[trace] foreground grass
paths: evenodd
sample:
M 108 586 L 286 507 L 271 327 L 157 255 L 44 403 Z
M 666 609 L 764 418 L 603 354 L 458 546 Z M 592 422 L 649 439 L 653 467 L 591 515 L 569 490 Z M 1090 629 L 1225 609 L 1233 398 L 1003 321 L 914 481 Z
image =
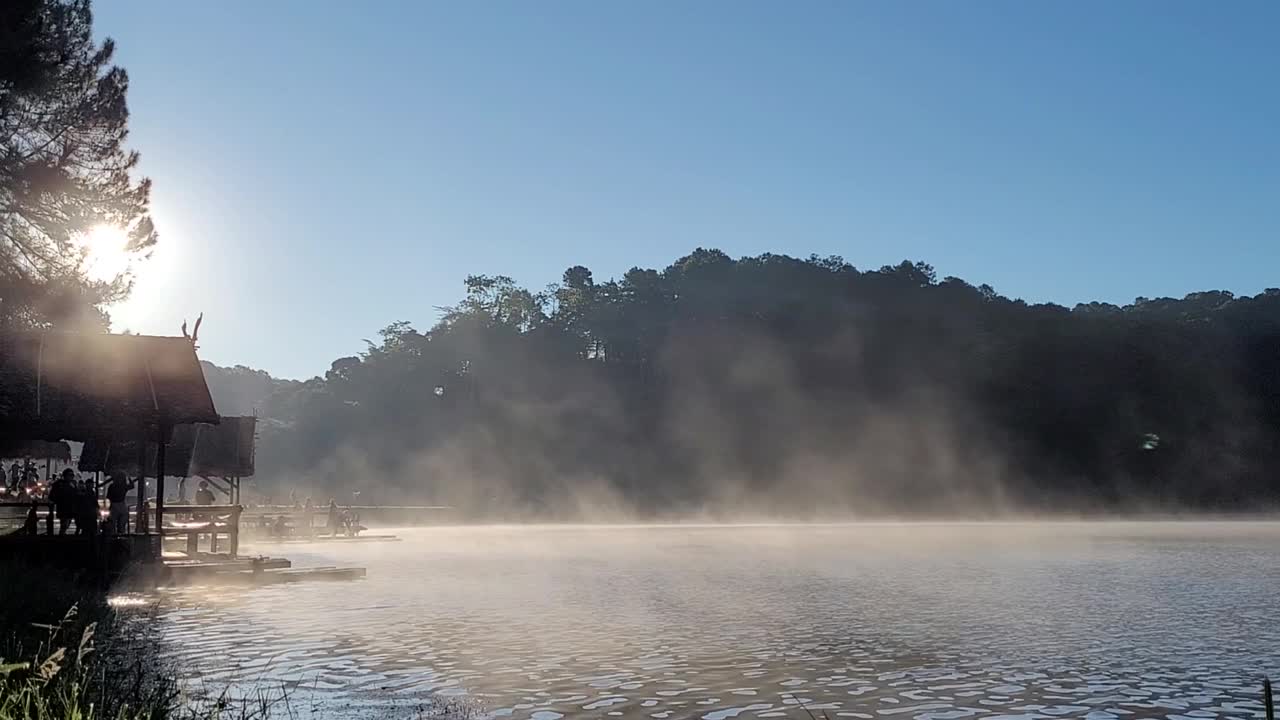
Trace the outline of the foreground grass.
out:
M 67 718 L 77 720 L 160 720 L 171 716 L 165 711 L 177 696 L 176 685 L 159 671 L 145 623 L 128 623 L 110 609 L 105 589 L 85 575 L 53 570 L 12 558 L 0 561 L 0 575 L 6 582 L 0 583 L 0 720 Z
M 165 717 L 166 696 L 162 693 L 143 698 L 135 704 L 111 698 L 107 693 L 113 686 L 106 677 L 106 668 L 93 660 L 96 622 L 78 623 L 79 610 L 74 606 L 54 625 L 34 623 L 32 627 L 46 631 L 45 639 L 38 644 L 28 659 L 0 663 L 0 720 L 88 720 L 92 718 L 111 718 L 115 720 L 140 720 Z M 70 635 L 78 627 L 78 636 Z
M 299 716 L 285 687 L 258 689 L 246 697 L 190 695 L 176 679 L 177 675 L 161 656 L 151 611 L 119 613 L 109 606 L 105 590 L 84 578 L 6 559 L 0 565 L 0 635 L 0 720 L 290 720 Z M 399 709 L 394 716 L 422 720 L 471 720 L 482 715 L 467 701 L 441 699 Z
M 0 659 L 0 720 L 273 720 L 298 718 L 287 688 L 257 690 L 245 698 L 233 698 L 226 693 L 213 698 L 193 698 L 184 695 L 170 675 L 156 671 L 138 658 L 128 666 L 96 652 L 100 621 L 83 622 L 75 605 L 54 624 L 33 623 L 30 627 L 45 634 L 27 659 L 13 660 Z M 397 715 L 420 720 L 471 720 L 481 717 L 476 708 L 462 699 L 432 700 L 404 709 Z

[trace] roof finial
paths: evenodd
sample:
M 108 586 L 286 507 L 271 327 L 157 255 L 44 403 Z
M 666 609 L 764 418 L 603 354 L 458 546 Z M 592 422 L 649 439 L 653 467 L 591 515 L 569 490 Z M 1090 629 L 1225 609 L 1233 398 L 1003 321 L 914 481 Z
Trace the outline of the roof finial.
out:
M 194 346 L 198 341 L 198 334 L 203 318 L 203 313 L 201 313 L 197 319 L 191 333 L 188 333 L 186 320 L 184 319 L 181 329 L 183 337 L 189 340 Z

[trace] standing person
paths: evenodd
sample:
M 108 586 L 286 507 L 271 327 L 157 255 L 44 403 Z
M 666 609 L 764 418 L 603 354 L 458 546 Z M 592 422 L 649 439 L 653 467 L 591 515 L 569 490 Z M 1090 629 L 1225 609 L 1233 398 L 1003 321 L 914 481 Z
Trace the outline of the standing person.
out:
M 207 481 L 202 480 L 199 484 L 197 491 L 195 495 L 195 500 L 197 505 L 210 505 L 214 504 L 215 497 Z
M 311 498 L 307 497 L 304 504 L 302 512 L 303 520 L 305 529 L 304 531 L 305 535 L 309 536 L 313 534 L 313 507 Z
M 8 489 L 14 494 L 18 493 L 21 482 L 21 471 L 18 463 L 15 459 L 11 465 L 8 472 Z
M 112 479 L 107 489 L 107 496 L 109 503 L 109 527 L 112 532 L 118 534 L 128 534 L 129 510 L 127 499 L 128 493 L 136 485 L 136 479 L 130 482 L 124 473 L 118 471 L 112 474 Z
M 99 509 L 98 498 L 90 481 L 86 479 L 81 484 L 79 496 L 79 501 L 77 505 L 78 510 L 76 518 L 77 534 L 96 535 L 99 523 Z
M 23 473 L 23 486 L 25 491 L 28 496 L 33 496 L 37 494 L 37 489 L 39 485 L 39 474 L 34 464 L 27 460 Z
M 332 497 L 328 505 L 328 525 L 331 535 L 335 537 L 337 536 L 340 519 L 340 513 L 335 501 Z
M 23 534 L 34 535 L 38 534 L 38 527 L 37 506 L 33 501 L 28 511 L 23 528 Z
M 199 484 L 198 488 L 195 494 L 195 501 L 198 506 L 208 506 L 214 503 L 214 495 L 206 480 L 202 480 Z M 192 520 L 196 522 L 212 522 L 214 518 L 210 515 L 205 513 L 193 513 Z
M 54 481 L 49 490 L 49 501 L 53 504 L 55 513 L 59 524 L 59 535 L 65 535 L 69 524 L 75 518 L 77 511 L 77 501 L 78 489 L 75 482 L 73 471 L 69 468 L 62 472 L 58 479 Z

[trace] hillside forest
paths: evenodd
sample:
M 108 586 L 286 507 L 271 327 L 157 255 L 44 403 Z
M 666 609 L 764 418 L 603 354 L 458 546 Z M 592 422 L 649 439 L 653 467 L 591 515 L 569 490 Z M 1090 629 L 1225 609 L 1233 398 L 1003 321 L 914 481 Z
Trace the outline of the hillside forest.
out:
M 359 355 L 335 359 L 324 376 L 301 382 L 279 380 L 255 369 L 205 367 L 208 380 L 222 414 L 255 412 L 263 417 L 258 452 L 258 485 L 264 496 L 297 491 L 374 502 L 444 502 L 476 516 L 561 518 L 698 514 L 789 517 L 1172 511 L 1254 511 L 1275 508 L 1280 457 L 1280 289 L 1242 298 L 1225 291 L 1196 292 L 1183 298 L 1138 298 L 1131 304 L 1032 305 L 912 261 L 863 272 L 838 257 L 800 259 L 772 254 L 734 259 L 719 250 L 698 249 L 662 270 L 634 268 L 619 279 L 599 282 L 585 266 L 570 267 L 559 282 L 536 293 L 503 276 L 471 275 L 462 298 L 428 330 L 392 322 Z

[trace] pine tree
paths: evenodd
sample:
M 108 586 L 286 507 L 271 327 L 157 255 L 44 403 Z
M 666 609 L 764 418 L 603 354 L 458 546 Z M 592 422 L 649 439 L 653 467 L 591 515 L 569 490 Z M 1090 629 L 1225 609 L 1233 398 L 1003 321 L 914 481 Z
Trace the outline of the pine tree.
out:
M 107 280 L 89 277 L 83 236 L 100 223 L 127 231 L 127 250 L 142 256 L 156 243 L 156 233 L 148 212 L 150 182 L 133 178 L 139 155 L 124 148 L 127 131 L 127 74 L 112 64 L 114 41 L 93 42 L 90 0 L 6 0 L 0 3 L 0 327 L 106 327 L 105 305 L 124 299 L 132 287 L 129 273 Z

